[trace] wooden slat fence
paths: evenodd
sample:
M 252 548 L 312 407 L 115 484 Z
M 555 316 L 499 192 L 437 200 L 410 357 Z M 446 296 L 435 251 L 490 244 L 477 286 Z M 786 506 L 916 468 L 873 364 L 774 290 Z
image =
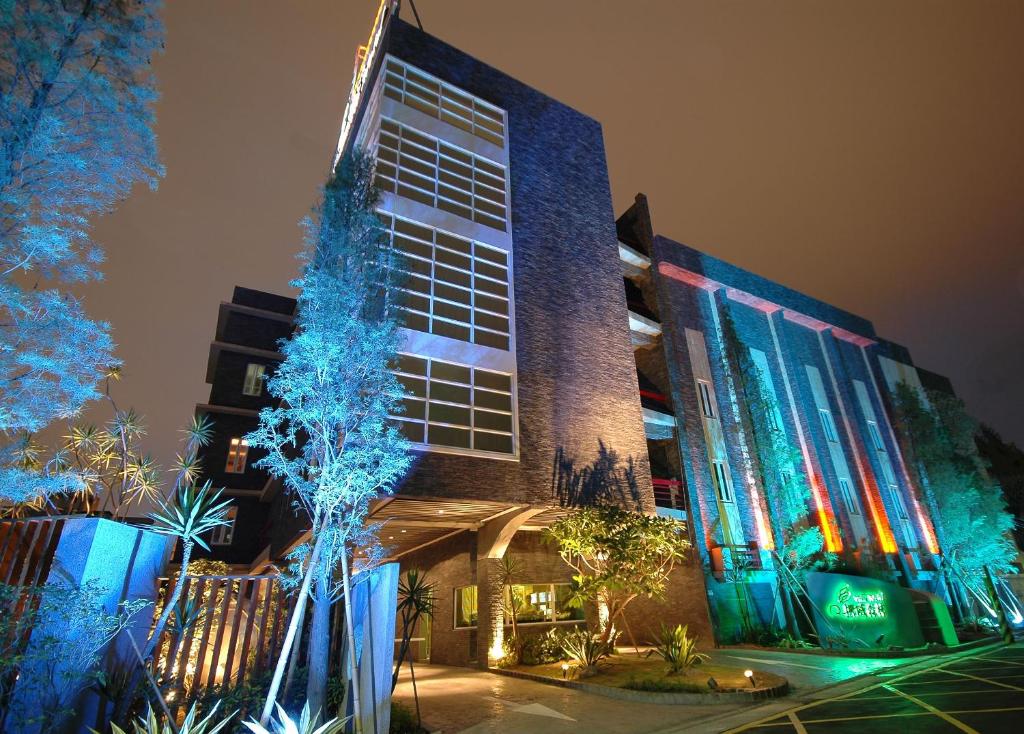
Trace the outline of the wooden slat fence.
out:
M 183 615 L 186 625 L 169 624 L 157 658 L 157 671 L 161 686 L 168 694 L 168 699 L 177 703 L 187 701 L 213 686 L 233 687 L 261 673 L 274 664 L 283 641 L 290 605 L 277 576 L 230 575 L 226 576 L 186 576 L 178 609 L 192 608 L 191 615 Z M 161 598 L 167 598 L 169 580 L 163 579 Z

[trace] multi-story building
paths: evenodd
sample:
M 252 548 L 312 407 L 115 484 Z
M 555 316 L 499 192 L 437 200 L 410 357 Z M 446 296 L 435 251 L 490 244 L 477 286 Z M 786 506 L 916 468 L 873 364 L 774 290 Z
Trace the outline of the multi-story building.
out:
M 644 197 L 616 220 L 599 123 L 398 19 L 394 2 L 384 1 L 368 45 L 360 53 L 337 154 L 358 146 L 376 157 L 381 218 L 405 264 L 404 345 L 396 367 L 407 394 L 401 424 L 416 448 L 416 465 L 394 496 L 377 501 L 371 513 L 392 559 L 426 571 L 438 591 L 434 618 L 426 631 L 432 660 L 460 664 L 499 656 L 503 628 L 497 560 L 511 552 L 525 561 L 526 624 L 576 624 L 580 613 L 565 604 L 570 572 L 538 532 L 584 501 L 573 480 L 599 459 L 631 468 L 595 491 L 627 508 L 686 519 L 695 550 L 691 562 L 678 570 L 664 602 L 637 601 L 631 623 L 634 635 L 647 638 L 664 623 L 684 622 L 706 638 L 736 633 L 734 583 L 745 583 L 765 623 L 774 618 L 779 550 L 785 531 L 769 500 L 789 473 L 803 476 L 812 489 L 804 523 L 820 527 L 825 546 L 851 563 L 882 563 L 905 585 L 935 591 L 939 548 L 928 515 L 911 483 L 890 422 L 890 394 L 898 380 L 921 382 L 907 351 L 878 337 L 868 321 L 655 234 Z M 212 397 L 198 409 L 214 417 L 218 437 L 203 457 L 208 475 L 237 499 L 234 524 L 213 537 L 214 555 L 250 572 L 264 571 L 304 538 L 304 521 L 280 486 L 255 469 L 243 437 L 267 403 L 262 380 L 280 358 L 275 342 L 290 333 L 294 300 L 238 288 L 231 303 L 222 304 L 207 374 Z M 744 365 L 757 376 L 759 395 L 770 402 L 773 427 L 794 448 L 793 460 L 763 467 Z

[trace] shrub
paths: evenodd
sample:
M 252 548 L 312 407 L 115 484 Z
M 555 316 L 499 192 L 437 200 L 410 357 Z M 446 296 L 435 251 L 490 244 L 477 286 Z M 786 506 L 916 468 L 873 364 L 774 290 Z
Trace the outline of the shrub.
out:
M 566 633 L 556 628 L 552 628 L 541 634 L 537 634 L 524 637 L 521 643 L 521 661 L 527 665 L 538 665 L 557 662 L 563 658 L 563 643 Z
M 586 669 L 593 670 L 601 660 L 614 654 L 615 635 L 605 643 L 600 635 L 591 633 L 588 629 L 584 628 L 567 633 L 562 637 L 561 648 L 563 653 L 569 658 L 577 660 Z
M 415 713 L 408 707 L 400 703 L 392 702 L 391 707 L 391 714 L 389 730 L 389 734 L 420 734 L 425 730 L 417 724 Z
M 653 692 L 680 693 L 705 693 L 709 690 L 706 685 L 690 681 L 665 679 L 639 678 L 631 676 L 623 686 L 625 689 Z
M 707 655 L 696 651 L 697 637 L 689 638 L 688 633 L 688 625 L 678 625 L 674 628 L 669 628 L 663 625 L 657 647 L 647 653 L 648 657 L 653 654 L 657 654 L 669 664 L 669 673 L 674 674 L 687 670 L 693 666 L 709 659 Z

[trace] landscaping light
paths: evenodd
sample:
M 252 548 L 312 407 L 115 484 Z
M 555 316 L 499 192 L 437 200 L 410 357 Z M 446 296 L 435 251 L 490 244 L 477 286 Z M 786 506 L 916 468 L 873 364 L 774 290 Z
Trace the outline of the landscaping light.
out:
M 562 674 L 563 680 L 566 680 L 570 666 L 568 662 L 563 662 L 561 665 Z
M 752 687 L 756 687 L 756 683 L 753 671 L 748 669 L 744 671 L 744 675 L 750 683 Z

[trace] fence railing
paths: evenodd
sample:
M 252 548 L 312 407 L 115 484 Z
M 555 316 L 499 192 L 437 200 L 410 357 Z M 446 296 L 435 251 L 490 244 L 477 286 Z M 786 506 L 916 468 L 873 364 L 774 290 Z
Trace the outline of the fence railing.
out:
M 271 666 L 279 653 L 288 619 L 289 605 L 278 576 L 273 575 L 255 576 L 231 575 L 227 576 L 189 576 L 185 578 L 182 594 L 157 655 L 157 673 L 164 690 L 176 694 L 168 697 L 177 701 L 186 700 L 213 686 L 232 686 L 240 684 Z M 165 598 L 169 590 L 169 579 L 161 582 L 161 598 Z
M 46 581 L 50 568 L 64 525 L 65 518 L 60 516 L 0 520 L 0 583 L 18 586 L 34 586 Z

